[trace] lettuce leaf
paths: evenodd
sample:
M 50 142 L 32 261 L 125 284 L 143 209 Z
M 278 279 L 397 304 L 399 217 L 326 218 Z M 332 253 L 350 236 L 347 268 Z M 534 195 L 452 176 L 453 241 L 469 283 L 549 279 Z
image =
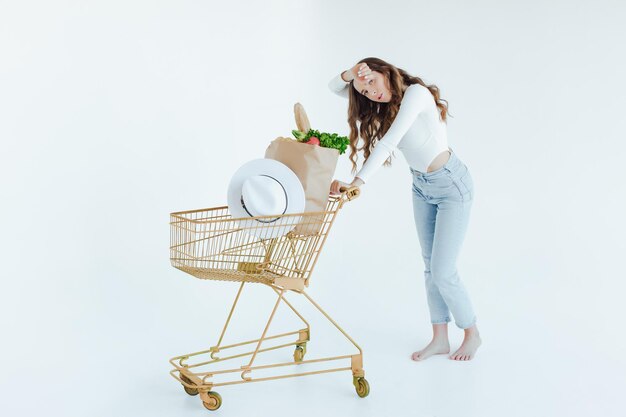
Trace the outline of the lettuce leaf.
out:
M 292 133 L 297 140 L 301 142 L 305 142 L 309 140 L 309 138 L 313 136 L 317 137 L 320 141 L 320 146 L 328 148 L 333 148 L 338 150 L 340 154 L 344 154 L 350 142 L 347 136 L 340 136 L 336 133 L 332 133 L 321 132 L 317 130 L 310 129 L 302 139 L 302 132 L 295 130 L 292 131 Z

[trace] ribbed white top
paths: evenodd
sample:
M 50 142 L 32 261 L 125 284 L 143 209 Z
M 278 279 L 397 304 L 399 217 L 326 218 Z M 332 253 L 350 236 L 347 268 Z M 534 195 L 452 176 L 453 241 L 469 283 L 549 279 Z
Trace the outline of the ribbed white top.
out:
M 439 111 L 436 106 L 434 98 L 427 88 L 419 84 L 413 84 L 406 89 L 397 115 L 387 132 L 376 144 L 369 157 L 356 176 L 367 182 L 371 177 L 389 157 L 395 149 L 400 149 L 409 165 L 420 172 L 426 172 L 428 167 L 437 156 L 448 149 L 447 132 L 446 125 L 439 117 Z M 347 83 L 342 79 L 340 74 L 330 80 L 328 85 L 330 90 L 343 97 L 348 98 Z

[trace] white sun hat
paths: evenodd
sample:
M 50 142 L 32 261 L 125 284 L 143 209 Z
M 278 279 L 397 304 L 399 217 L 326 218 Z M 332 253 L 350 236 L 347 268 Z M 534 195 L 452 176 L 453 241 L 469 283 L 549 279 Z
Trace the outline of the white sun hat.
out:
M 228 205 L 232 218 L 240 218 L 277 215 L 276 217 L 260 219 L 242 220 L 238 221 L 240 227 L 247 228 L 247 232 L 263 239 L 268 239 L 284 235 L 294 228 L 301 220 L 301 216 L 281 217 L 285 214 L 304 213 L 305 203 L 305 193 L 299 178 L 291 169 L 281 162 L 267 158 L 260 158 L 248 162 L 242 166 L 233 174 L 228 189 Z

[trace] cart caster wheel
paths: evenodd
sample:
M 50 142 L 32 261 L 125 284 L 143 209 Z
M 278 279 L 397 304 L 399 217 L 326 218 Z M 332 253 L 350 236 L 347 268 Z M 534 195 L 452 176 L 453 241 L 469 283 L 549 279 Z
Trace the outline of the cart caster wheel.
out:
M 362 398 L 363 398 L 369 395 L 370 389 L 369 384 L 365 378 L 363 377 L 359 377 L 354 379 L 354 383 L 356 390 L 357 395 Z
M 210 391 L 208 392 L 207 392 L 205 397 L 206 399 L 207 396 L 209 401 L 204 401 L 203 399 L 203 404 L 205 408 L 211 411 L 215 411 L 216 410 L 220 407 L 222 403 L 222 399 L 221 396 L 216 392 Z
M 183 387 L 186 393 L 189 395 L 194 396 L 199 394 L 197 393 L 199 393 L 197 388 L 191 388 L 184 385 L 183 386 Z M 185 376 L 181 374 L 180 375 L 180 379 L 189 384 L 193 384 L 194 383 Z
M 303 359 L 306 353 L 306 344 L 302 344 L 304 345 L 297 345 L 294 351 L 294 355 L 293 355 L 295 363 L 296 362 L 302 362 Z

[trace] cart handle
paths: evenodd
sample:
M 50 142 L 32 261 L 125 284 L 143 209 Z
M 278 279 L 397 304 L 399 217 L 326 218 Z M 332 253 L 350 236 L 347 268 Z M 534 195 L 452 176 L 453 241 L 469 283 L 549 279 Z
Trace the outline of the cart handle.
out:
M 340 187 L 339 192 L 340 190 L 341 194 L 342 198 L 343 197 L 345 193 L 346 198 L 351 201 L 352 200 L 356 198 L 360 195 L 360 191 L 359 187 L 355 186 L 351 187 Z

